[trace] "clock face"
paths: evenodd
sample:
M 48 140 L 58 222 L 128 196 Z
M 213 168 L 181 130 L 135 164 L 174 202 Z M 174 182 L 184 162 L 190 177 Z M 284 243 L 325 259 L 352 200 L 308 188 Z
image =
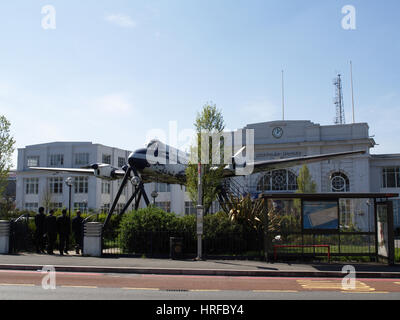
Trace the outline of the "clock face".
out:
M 272 131 L 272 135 L 276 138 L 281 138 L 283 134 L 283 129 L 279 127 L 275 127 Z

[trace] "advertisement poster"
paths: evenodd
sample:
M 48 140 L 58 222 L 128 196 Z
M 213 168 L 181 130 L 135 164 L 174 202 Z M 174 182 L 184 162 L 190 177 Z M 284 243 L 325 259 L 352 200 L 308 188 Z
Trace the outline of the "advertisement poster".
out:
M 338 219 L 338 208 L 337 201 L 303 201 L 303 225 L 304 229 L 327 229 L 331 230 L 338 229 L 339 224 Z

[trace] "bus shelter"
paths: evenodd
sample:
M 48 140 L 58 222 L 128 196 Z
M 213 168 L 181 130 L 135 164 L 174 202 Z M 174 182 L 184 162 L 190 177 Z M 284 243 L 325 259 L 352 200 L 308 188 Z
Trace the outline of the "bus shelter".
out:
M 264 246 L 267 260 L 273 260 L 326 256 L 330 261 L 331 257 L 341 260 L 355 259 L 370 261 L 381 261 L 394 265 L 395 250 L 394 244 L 393 207 L 391 199 L 399 196 L 395 193 L 347 193 L 264 193 L 259 195 L 259 199 L 264 199 L 266 219 Z

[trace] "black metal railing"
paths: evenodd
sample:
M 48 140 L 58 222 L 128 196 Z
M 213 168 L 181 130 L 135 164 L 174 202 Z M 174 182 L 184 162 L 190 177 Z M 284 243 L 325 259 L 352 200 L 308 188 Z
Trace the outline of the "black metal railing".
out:
M 299 246 L 297 247 L 281 247 L 277 248 L 277 258 L 289 258 L 326 256 L 327 252 L 326 248 L 322 247 L 312 247 L 316 245 L 329 245 L 331 256 L 335 257 L 358 257 L 363 256 L 371 258 L 376 256 L 375 234 L 372 232 L 346 232 L 323 234 L 318 233 L 312 234 L 297 232 L 298 233 L 283 234 L 279 234 L 279 239 L 274 239 L 279 233 L 272 233 L 270 237 L 272 239 L 270 248 L 268 250 L 268 254 L 271 255 L 274 245 L 285 246 Z
M 24 214 L 17 218 L 10 221 L 10 228 L 9 249 L 9 253 L 28 252 L 33 252 L 35 249 L 35 244 L 34 235 L 32 231 L 29 227 L 29 215 Z
M 103 254 L 132 255 L 151 257 L 168 257 L 170 254 L 170 238 L 181 238 L 183 245 L 183 255 L 186 257 L 195 257 L 197 254 L 197 239 L 195 234 L 190 232 L 178 232 L 155 231 L 151 232 L 134 232 L 128 235 L 119 234 L 113 237 L 103 236 Z M 228 233 L 223 236 L 210 238 L 205 236 L 203 239 L 203 255 L 207 257 L 220 256 L 244 257 L 261 256 L 263 251 L 263 243 L 262 236 L 255 233 Z
M 245 233 L 228 233 L 221 236 L 203 237 L 203 253 L 204 257 L 245 258 L 263 258 L 266 254 L 272 259 L 275 245 L 299 246 L 297 247 L 277 247 L 277 255 L 278 259 L 306 258 L 327 257 L 327 251 L 325 247 L 317 247 L 313 245 L 329 245 L 331 257 L 358 257 L 363 256 L 369 258 L 376 257 L 375 234 L 368 232 L 354 232 L 323 234 L 306 234 L 299 232 L 285 234 L 271 233 L 265 238 L 264 234 L 255 232 Z M 176 232 L 154 231 L 152 232 L 136 232 L 126 235 L 116 234 L 103 237 L 103 254 L 126 255 L 131 255 L 151 257 L 168 257 L 170 253 L 170 237 L 182 238 L 183 248 L 183 255 L 187 257 L 195 257 L 197 253 L 197 243 L 195 234 L 188 232 Z

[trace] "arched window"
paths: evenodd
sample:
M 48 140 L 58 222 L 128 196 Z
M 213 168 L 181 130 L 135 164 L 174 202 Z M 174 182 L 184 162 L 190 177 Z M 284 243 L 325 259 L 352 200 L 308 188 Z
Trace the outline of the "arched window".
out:
M 264 191 L 294 191 L 298 189 L 297 184 L 297 177 L 294 173 L 289 170 L 283 169 L 279 170 L 270 171 L 264 174 L 260 179 L 257 185 L 257 191 L 263 192 Z
M 336 172 L 332 173 L 330 178 L 331 184 L 331 188 L 332 192 L 349 192 L 350 190 L 350 185 L 348 177 L 343 173 L 341 172 Z

